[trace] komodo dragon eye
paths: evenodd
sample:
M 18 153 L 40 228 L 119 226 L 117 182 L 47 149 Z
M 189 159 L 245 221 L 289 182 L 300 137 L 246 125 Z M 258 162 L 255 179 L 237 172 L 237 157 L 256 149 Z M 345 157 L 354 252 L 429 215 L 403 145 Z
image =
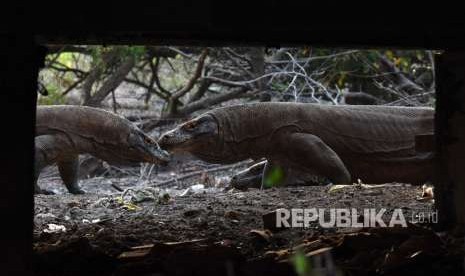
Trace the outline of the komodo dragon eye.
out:
M 144 142 L 148 144 L 154 144 L 155 142 L 151 139 L 147 137 L 144 137 Z
M 183 126 L 183 129 L 188 130 L 193 130 L 197 125 L 197 123 L 195 122 L 191 122 L 186 124 Z

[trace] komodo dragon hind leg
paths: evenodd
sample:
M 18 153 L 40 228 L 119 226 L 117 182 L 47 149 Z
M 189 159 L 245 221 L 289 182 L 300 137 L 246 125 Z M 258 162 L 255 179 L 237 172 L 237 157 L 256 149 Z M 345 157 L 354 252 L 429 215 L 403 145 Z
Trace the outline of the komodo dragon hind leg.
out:
M 80 188 L 78 184 L 79 166 L 79 155 L 68 155 L 65 157 L 61 158 L 57 161 L 57 165 L 59 170 L 60 175 L 65 185 L 70 193 L 75 194 L 84 194 L 85 192 Z
M 35 138 L 35 148 L 34 171 L 34 193 L 37 194 L 48 194 L 46 195 L 54 194 L 54 192 L 49 190 L 40 188 L 38 184 L 38 179 L 43 168 L 44 168 L 52 163 L 55 156 L 56 152 L 52 151 L 49 152 L 49 155 L 47 155 L 51 144 L 55 143 L 55 138 L 51 135 L 42 135 L 44 136 L 39 136 Z
M 280 137 L 276 137 L 281 140 L 277 143 L 281 154 L 285 154 L 286 159 L 300 167 L 307 168 L 313 174 L 328 178 L 333 184 L 346 184 L 350 183 L 351 177 L 349 172 L 343 162 L 335 152 L 318 137 L 314 135 L 303 133 L 294 133 Z
M 54 194 L 54 192 L 49 190 L 40 188 L 38 184 L 38 179 L 40 175 L 41 170 L 46 166 L 45 161 L 45 159 L 41 152 L 36 147 L 35 151 L 34 172 L 34 193 L 37 194 L 45 194 L 49 195 Z
M 73 149 L 73 145 L 65 135 L 57 134 L 52 135 L 43 135 L 35 137 L 35 155 L 34 170 L 35 177 L 34 181 L 35 193 L 50 194 L 54 194 L 53 192 L 40 188 L 37 183 L 37 180 L 43 168 L 52 164 L 57 163 L 60 175 L 69 192 L 76 194 L 80 194 L 85 193 L 79 187 L 77 183 L 78 181 L 78 156 Z

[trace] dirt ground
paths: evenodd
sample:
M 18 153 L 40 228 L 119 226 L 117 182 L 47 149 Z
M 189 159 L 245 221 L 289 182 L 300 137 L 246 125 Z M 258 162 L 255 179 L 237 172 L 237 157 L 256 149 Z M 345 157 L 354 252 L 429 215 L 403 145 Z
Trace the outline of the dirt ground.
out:
M 81 185 L 88 193 L 84 195 L 72 195 L 67 193 L 59 178 L 50 173 L 39 180 L 40 187 L 53 189 L 57 195 L 35 195 L 35 213 L 34 248 L 37 255 L 37 275 L 87 275 L 95 273 L 101 275 L 126 275 L 124 268 L 128 261 L 135 267 L 144 267 L 142 275 L 214 275 L 219 271 L 193 273 L 220 261 L 214 259 L 223 254 L 236 256 L 243 262 L 252 267 L 233 270 L 233 275 L 248 275 L 260 266 L 256 263 L 268 259 L 274 254 L 274 265 L 286 263 L 286 267 L 274 268 L 271 275 L 287 275 L 297 270 L 293 262 L 279 262 L 280 253 L 276 253 L 322 237 L 338 236 L 360 232 L 361 229 L 322 227 L 314 221 L 309 227 L 291 228 L 279 231 L 265 230 L 263 215 L 280 208 L 354 208 L 360 211 L 364 208 L 386 209 L 385 216 L 389 217 L 395 208 L 401 208 L 407 221 L 416 222 L 419 214 L 432 213 L 433 200 L 422 198 L 422 187 L 395 183 L 382 187 L 365 188 L 357 185 L 331 191 L 325 186 L 287 187 L 264 190 L 250 189 L 246 191 L 230 190 L 226 188 L 231 175 L 244 166 L 233 167 L 225 170 L 212 171 L 212 166 L 202 168 L 212 173 L 201 173 L 177 182 L 166 181 L 176 177 L 175 173 L 168 171 L 158 173 L 155 179 L 145 180 L 135 176 L 107 178 L 97 177 L 81 180 Z M 175 260 L 181 261 L 185 258 L 192 260 L 184 267 L 189 267 L 195 258 L 187 253 L 195 243 L 195 256 L 202 256 L 198 251 L 202 248 L 209 252 L 214 247 L 233 249 L 234 252 L 206 255 L 207 265 L 177 272 L 177 265 L 172 264 L 167 267 L 134 265 L 133 259 L 123 257 L 143 245 L 150 253 L 145 252 L 145 257 L 152 256 L 154 247 L 161 245 L 172 246 L 180 243 L 184 249 L 175 254 Z M 341 268 L 346 274 L 337 275 L 366 275 L 359 270 L 347 269 L 342 264 Z M 421 230 L 415 228 L 409 237 Z M 342 262 L 336 257 L 336 267 Z M 390 237 L 388 232 L 380 241 Z M 452 269 L 458 269 L 456 264 L 451 264 Z M 260 271 L 265 267 L 274 267 L 262 264 Z M 164 187 L 157 187 L 158 183 L 164 183 Z M 439 274 L 417 274 L 422 275 L 443 275 Z M 62 252 L 56 256 L 52 252 Z M 162 260 L 165 265 L 170 260 Z M 196 264 L 203 263 L 197 259 Z

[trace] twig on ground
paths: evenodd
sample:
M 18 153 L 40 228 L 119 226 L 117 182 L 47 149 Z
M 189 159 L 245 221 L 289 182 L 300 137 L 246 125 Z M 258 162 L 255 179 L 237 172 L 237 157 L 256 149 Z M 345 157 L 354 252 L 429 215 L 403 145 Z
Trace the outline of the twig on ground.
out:
M 225 170 L 240 167 L 245 165 L 246 166 L 251 164 L 252 162 L 248 161 L 244 161 L 238 163 L 225 165 L 208 169 L 204 170 L 201 170 L 190 173 L 164 181 L 160 182 L 153 183 L 152 186 L 157 187 L 165 186 L 178 181 L 193 177 L 207 173 Z

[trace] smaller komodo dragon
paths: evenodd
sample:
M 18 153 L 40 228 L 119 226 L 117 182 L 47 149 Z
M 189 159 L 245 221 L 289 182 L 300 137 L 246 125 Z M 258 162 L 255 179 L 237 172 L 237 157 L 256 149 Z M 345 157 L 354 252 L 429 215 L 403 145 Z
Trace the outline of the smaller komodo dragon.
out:
M 275 168 L 280 168 L 285 172 L 281 185 L 290 185 L 289 181 L 296 178 L 289 175 L 288 171 L 303 172 L 325 178 L 335 184 L 347 184 L 355 182 L 359 179 L 366 183 L 379 183 L 398 182 L 421 184 L 431 179 L 432 174 L 433 152 L 415 152 L 415 136 L 434 133 L 433 125 L 434 109 L 421 107 L 370 106 L 355 106 L 343 105 L 335 106 L 300 103 L 256 103 L 216 108 L 180 125 L 174 129 L 163 134 L 158 141 L 161 147 L 171 152 L 187 152 L 207 162 L 224 164 L 237 162 L 251 158 L 255 160 L 262 158 L 267 159 L 262 178 L 262 189 L 265 180 Z
M 81 106 L 63 105 L 55 106 L 38 106 L 36 116 L 35 161 L 34 167 L 35 175 L 34 183 L 35 193 L 53 194 L 54 193 L 38 187 L 37 180 L 43 167 L 56 163 L 61 177 L 69 192 L 75 194 L 82 194 L 85 192 L 78 186 L 79 154 L 87 153 L 110 163 L 125 164 L 145 162 L 152 163 L 164 163 L 169 161 L 170 157 L 167 151 L 162 150 L 156 142 L 126 119 L 120 116 L 101 109 Z

